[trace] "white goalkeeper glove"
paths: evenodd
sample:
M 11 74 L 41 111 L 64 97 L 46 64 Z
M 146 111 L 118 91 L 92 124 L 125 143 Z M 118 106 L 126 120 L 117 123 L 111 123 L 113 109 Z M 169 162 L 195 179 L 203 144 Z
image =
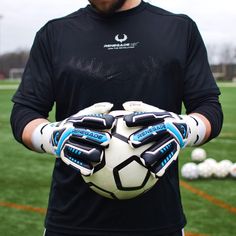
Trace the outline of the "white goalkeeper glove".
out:
M 177 159 L 180 149 L 189 146 L 199 145 L 203 142 L 206 132 L 206 127 L 202 120 L 197 115 L 178 115 L 172 112 L 166 111 L 139 101 L 131 101 L 123 104 L 124 109 L 133 113 L 125 116 L 124 119 L 128 127 L 141 126 L 142 128 L 134 133 L 129 138 L 129 144 L 134 148 L 138 147 L 151 142 L 155 142 L 151 147 L 141 154 L 141 159 L 144 165 L 149 168 L 152 173 L 157 177 L 161 177 L 172 162 Z
M 64 120 L 60 122 L 48 123 L 40 124 L 34 131 L 32 137 L 32 142 L 33 146 L 36 151 L 49 153 L 61 158 L 62 161 L 80 171 L 81 174 L 87 176 L 92 174 L 95 166 L 101 162 L 104 154 L 104 150 L 109 144 L 111 137 L 110 133 L 108 132 L 113 126 L 115 122 L 115 118 L 111 115 L 107 114 L 114 105 L 110 103 L 104 102 L 102 103 L 97 103 L 89 107 L 84 109 Z

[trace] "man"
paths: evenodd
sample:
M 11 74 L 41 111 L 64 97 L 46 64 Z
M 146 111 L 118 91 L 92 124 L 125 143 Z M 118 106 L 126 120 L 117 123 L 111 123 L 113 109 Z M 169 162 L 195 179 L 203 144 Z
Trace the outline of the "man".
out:
M 168 135 L 174 140 L 178 140 L 178 146 L 182 148 L 189 144 L 199 145 L 217 136 L 222 126 L 222 111 L 218 100 L 219 92 L 210 70 L 204 45 L 195 23 L 186 15 L 177 15 L 138 0 L 90 0 L 90 5 L 68 16 L 50 21 L 37 33 L 20 87 L 13 98 L 14 105 L 11 120 L 14 135 L 18 141 L 35 151 L 52 153 L 61 158 L 56 158 L 45 225 L 47 236 L 59 235 L 136 235 L 165 235 L 176 236 L 181 235 L 186 222 L 182 209 L 178 178 L 178 162 L 173 162 L 158 181 L 158 185 L 138 198 L 122 201 L 106 199 L 93 192 L 82 180 L 81 174 L 89 175 L 94 171 L 92 163 L 100 162 L 104 151 L 110 140 L 109 130 L 113 125 L 114 119 L 106 114 L 111 110 L 123 109 L 122 104 L 136 116 L 141 110 L 146 116 L 150 115 L 168 126 Z M 67 156 L 69 149 L 62 146 L 67 143 L 74 152 L 83 153 L 83 157 L 75 162 Z M 56 108 L 56 120 L 62 123 L 49 123 L 47 116 L 55 102 Z M 83 126 L 92 128 L 91 135 L 77 136 Z M 180 114 L 183 101 L 189 116 L 180 117 L 172 114 Z M 151 171 L 158 176 L 159 172 L 143 157 L 144 164 L 150 167 Z M 96 131 L 103 137 L 103 141 L 91 139 Z M 167 121 L 159 114 L 170 114 L 174 121 Z M 84 155 L 89 149 L 94 155 Z M 71 129 L 76 122 L 78 130 Z M 142 101 L 145 103 L 135 102 L 124 103 L 128 101 Z M 148 127 L 149 123 L 145 120 L 144 125 Z M 165 110 L 160 112 L 155 106 Z M 181 135 L 176 135 L 178 127 Z M 90 106 L 99 101 L 99 105 Z M 160 144 L 157 138 L 156 145 Z M 174 150 L 177 155 L 179 150 Z

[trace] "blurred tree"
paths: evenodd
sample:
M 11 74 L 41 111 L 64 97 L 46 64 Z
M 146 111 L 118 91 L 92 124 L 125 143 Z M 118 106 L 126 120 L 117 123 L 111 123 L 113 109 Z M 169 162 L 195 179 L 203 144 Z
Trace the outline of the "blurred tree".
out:
M 0 56 L 0 74 L 4 75 L 6 78 L 9 77 L 9 73 L 10 69 L 15 68 L 24 68 L 28 59 L 29 55 L 29 51 L 27 50 L 19 50 L 19 51 L 7 53 Z
M 236 49 L 235 45 L 231 44 L 227 44 L 223 45 L 219 53 L 219 62 L 222 64 L 235 64 L 236 62 Z

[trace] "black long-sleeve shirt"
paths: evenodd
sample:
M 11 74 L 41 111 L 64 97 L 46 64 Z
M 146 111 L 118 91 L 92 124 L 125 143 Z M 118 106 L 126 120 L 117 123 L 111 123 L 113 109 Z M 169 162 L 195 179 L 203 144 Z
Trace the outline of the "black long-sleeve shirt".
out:
M 122 103 L 126 101 L 137 100 L 177 113 L 181 113 L 182 102 L 186 106 L 187 113 L 198 112 L 206 116 L 210 122 L 212 127 L 211 138 L 217 137 L 221 129 L 223 116 L 218 97 L 220 93 L 210 70 L 205 47 L 196 25 L 190 18 L 184 15 L 176 15 L 143 2 L 138 7 L 109 16 L 103 16 L 89 6 L 66 17 L 50 21 L 37 33 L 23 77 L 22 83 L 13 98 L 14 106 L 11 119 L 13 132 L 17 140 L 22 142 L 21 137 L 23 129 L 28 122 L 36 118 L 46 118 L 54 103 L 56 107 L 56 120 L 62 120 L 80 110 L 97 102 L 106 101 L 114 104 L 114 110 L 122 108 Z M 186 222 L 182 208 L 179 190 L 178 167 L 178 162 L 173 163 L 169 170 L 150 191 L 135 199 L 124 201 L 106 199 L 93 192 L 76 171 L 58 159 L 55 163 L 45 227 L 56 232 L 63 232 L 69 235 L 146 235 L 157 235 L 171 232 L 183 228 Z

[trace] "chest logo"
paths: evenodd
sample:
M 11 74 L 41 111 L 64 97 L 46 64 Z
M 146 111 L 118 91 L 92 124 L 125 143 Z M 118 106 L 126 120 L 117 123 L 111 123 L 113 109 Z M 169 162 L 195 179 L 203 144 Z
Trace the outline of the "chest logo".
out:
M 139 43 L 140 42 L 129 42 L 128 40 L 128 36 L 125 34 L 118 34 L 114 36 L 114 40 L 115 39 L 113 42 L 104 44 L 103 48 L 109 50 L 116 50 L 129 49 L 133 49 L 137 47 Z
M 115 37 L 115 39 L 116 41 L 121 43 L 125 42 L 128 38 L 129 37 L 125 34 L 123 34 L 123 38 L 120 38 L 120 36 L 118 33 Z

